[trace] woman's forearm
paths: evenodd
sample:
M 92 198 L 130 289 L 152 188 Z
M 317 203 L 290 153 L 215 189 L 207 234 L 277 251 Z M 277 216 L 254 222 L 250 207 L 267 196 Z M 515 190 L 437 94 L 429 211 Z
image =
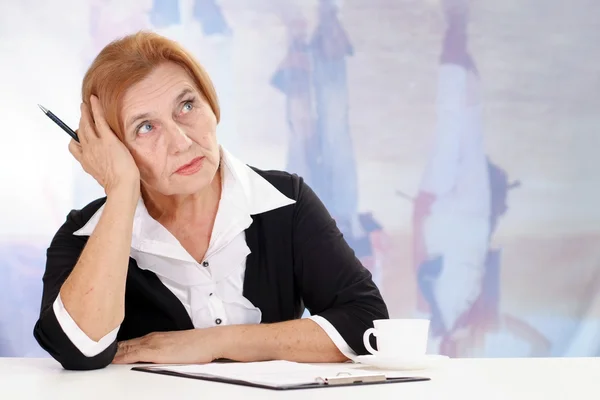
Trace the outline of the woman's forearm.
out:
M 348 360 L 339 350 L 326 333 L 317 323 L 309 319 L 302 319 L 271 324 L 245 325 L 235 325 L 223 327 L 219 333 L 223 339 L 218 341 L 223 347 L 219 353 L 219 357 L 244 362 L 274 360 L 283 360 L 299 362 L 344 362 Z
M 129 261 L 134 215 L 139 196 L 139 190 L 134 186 L 112 191 L 107 200 L 98 224 L 89 239 L 76 265 L 60 290 L 60 296 L 66 310 L 82 331 L 91 339 L 97 341 L 120 325 L 124 317 L 124 301 L 125 285 Z

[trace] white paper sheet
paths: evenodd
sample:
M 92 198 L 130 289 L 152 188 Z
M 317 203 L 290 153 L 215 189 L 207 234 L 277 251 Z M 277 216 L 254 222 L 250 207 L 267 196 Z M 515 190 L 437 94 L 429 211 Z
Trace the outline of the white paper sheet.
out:
M 242 381 L 252 383 L 278 387 L 294 385 L 310 384 L 318 382 L 319 378 L 328 378 L 340 375 L 345 376 L 353 375 L 357 376 L 376 375 L 382 375 L 382 372 L 360 370 L 352 367 L 352 363 L 345 367 L 338 365 L 325 365 L 321 366 L 283 361 L 268 361 L 266 362 L 240 363 L 214 363 L 202 365 L 162 366 L 153 367 L 161 370 L 190 375 L 209 376 Z

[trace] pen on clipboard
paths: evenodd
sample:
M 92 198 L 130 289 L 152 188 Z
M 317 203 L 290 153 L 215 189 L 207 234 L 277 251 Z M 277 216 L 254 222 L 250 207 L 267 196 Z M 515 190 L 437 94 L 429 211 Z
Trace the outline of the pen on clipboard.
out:
M 76 141 L 79 142 L 78 134 L 74 131 L 72 129 L 56 116 L 49 110 L 42 106 L 38 104 L 39 108 L 43 111 L 45 115 L 58 125 L 60 127 Z
M 379 382 L 383 382 L 387 380 L 386 375 L 384 374 L 372 375 L 368 375 L 360 376 L 348 374 L 339 374 L 334 377 L 325 377 L 327 378 L 320 377 L 316 378 L 317 383 L 331 385 L 343 385 L 361 383 Z

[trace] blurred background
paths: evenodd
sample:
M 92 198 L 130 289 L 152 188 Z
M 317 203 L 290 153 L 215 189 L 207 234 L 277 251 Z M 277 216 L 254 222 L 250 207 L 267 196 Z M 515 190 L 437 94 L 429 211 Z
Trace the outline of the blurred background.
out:
M 31 335 L 39 311 L 46 247 L 69 211 L 104 195 L 100 187 L 84 173 L 66 149 L 70 138 L 40 112 L 36 103 L 44 105 L 73 127 L 78 127 L 81 82 L 86 69 L 102 47 L 118 37 L 148 28 L 182 43 L 209 72 L 216 85 L 223 111 L 218 133 L 222 145 L 246 163 L 264 169 L 283 169 L 302 175 L 321 198 L 382 291 L 393 318 L 431 318 L 430 351 L 458 357 L 600 356 L 600 161 L 597 157 L 600 139 L 600 2 L 587 0 L 135 0 L 0 0 L 0 120 L 3 126 L 0 141 L 0 356 L 46 356 Z

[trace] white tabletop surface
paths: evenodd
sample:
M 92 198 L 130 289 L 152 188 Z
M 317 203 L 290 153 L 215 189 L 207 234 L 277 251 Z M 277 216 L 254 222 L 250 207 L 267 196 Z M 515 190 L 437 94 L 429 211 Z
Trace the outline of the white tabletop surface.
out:
M 325 399 L 364 400 L 387 399 L 451 399 L 456 400 L 475 399 L 479 400 L 500 399 L 542 399 L 546 400 L 565 399 L 600 399 L 600 358 L 510 359 L 461 359 L 451 360 L 442 367 L 413 373 L 417 375 L 430 377 L 432 381 L 355 387 L 300 390 L 282 392 L 131 371 L 131 366 L 120 366 L 112 365 L 102 370 L 78 372 L 63 370 L 59 364 L 50 359 L 0 358 L 0 399 L 45 399 L 86 399 L 122 400 L 143 399 L 195 399 L 199 400 L 214 399 L 232 400 L 237 399 L 299 399 L 306 396 L 313 400 Z

